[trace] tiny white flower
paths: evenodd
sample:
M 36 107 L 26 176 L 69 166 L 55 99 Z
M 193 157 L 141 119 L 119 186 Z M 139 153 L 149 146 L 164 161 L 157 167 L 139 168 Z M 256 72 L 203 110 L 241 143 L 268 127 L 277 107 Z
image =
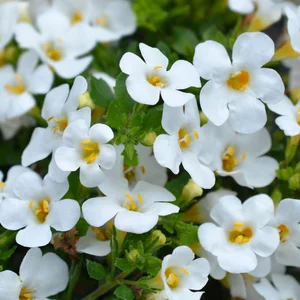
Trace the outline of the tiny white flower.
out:
M 37 66 L 38 62 L 38 57 L 34 51 L 28 51 L 21 55 L 18 61 L 17 68 L 15 72 L 12 66 L 8 65 L 1 68 L 0 71 L 0 86 L 1 108 L 0 116 L 5 120 L 19 117 L 25 114 L 33 108 L 35 104 L 35 100 L 33 95 L 40 94 L 46 94 L 49 90 L 53 82 L 53 74 L 46 65 Z
M 290 42 L 292 47 L 296 52 L 300 52 L 300 23 L 299 19 L 300 15 L 300 6 L 299 6 L 294 9 L 290 8 L 288 8 L 287 7 L 286 12 L 288 19 L 287 26 L 289 35 L 290 37 Z
M 289 299 L 296 300 L 300 300 L 300 286 L 296 279 L 289 275 L 276 274 L 272 274 L 271 277 L 273 285 L 271 283 L 268 279 L 264 278 L 259 283 L 255 283 L 254 286 L 255 290 L 262 296 L 264 300 L 280 300 L 284 299 L 291 300 Z
M 0 282 L 1 300 L 28 300 L 32 299 L 39 300 L 49 299 L 48 297 L 53 296 L 65 290 L 69 280 L 68 266 L 60 257 L 53 253 L 47 253 L 42 256 L 42 251 L 38 248 L 31 248 L 26 254 L 20 266 L 19 275 L 13 272 L 8 270 L 0 272 Z
M 179 90 L 188 88 L 192 86 L 196 87 L 200 87 L 201 85 L 198 73 L 192 64 L 183 60 L 176 61 L 169 71 L 167 69 L 169 62 L 168 58 L 159 50 L 140 43 L 139 47 L 144 60 L 132 53 L 125 53 L 120 62 L 120 67 L 123 72 L 129 75 L 126 81 L 126 86 L 129 94 L 137 102 L 150 105 L 154 105 L 160 100 L 160 95 L 167 105 L 174 107 L 182 106 L 195 97 L 192 94 L 180 91 Z
M 77 252 L 84 253 L 96 256 L 104 256 L 108 255 L 111 251 L 110 240 L 112 223 L 110 220 L 108 223 L 103 226 L 99 227 L 92 227 L 94 226 L 89 227 L 86 235 L 82 237 L 81 236 L 76 244 L 76 248 Z
M 78 203 L 74 200 L 66 199 L 60 200 L 66 193 L 69 187 L 68 182 L 60 183 L 53 182 L 47 175 L 43 181 L 38 174 L 33 172 L 26 172 L 19 176 L 15 181 L 13 190 L 14 196 L 5 199 L 2 203 L 0 213 L 0 222 L 4 228 L 11 230 L 17 230 L 22 229 L 17 233 L 16 242 L 21 245 L 27 247 L 37 247 L 47 245 L 51 240 L 52 235 L 51 231 L 51 227 L 59 231 L 68 231 L 76 224 L 80 217 L 80 208 Z
M 276 214 L 274 218 L 269 225 L 274 227 L 278 230 L 280 237 L 280 244 L 278 248 L 275 253 L 275 258 L 277 262 L 286 266 L 291 266 L 300 267 L 300 224 L 300 200 L 292 199 L 283 199 L 279 204 L 276 210 Z
M 122 231 L 129 232 L 137 234 L 141 234 L 149 231 L 157 224 L 159 216 L 165 216 L 179 211 L 180 208 L 168 202 L 175 201 L 174 195 L 162 187 L 153 185 L 147 182 L 139 181 L 133 189 L 129 189 L 128 184 L 126 180 L 117 180 L 116 178 L 115 182 L 107 181 L 100 186 L 101 190 L 106 197 L 98 197 L 87 200 L 82 207 L 84 217 L 89 224 L 96 227 L 100 227 L 113 218 L 114 218 L 114 223 L 116 228 Z
M 200 150 L 199 159 L 205 161 L 212 170 L 216 171 L 219 176 L 231 176 L 240 186 L 246 186 L 251 188 L 256 187 L 263 187 L 268 185 L 276 178 L 276 171 L 279 167 L 278 163 L 275 159 L 263 155 L 271 149 L 271 137 L 268 131 L 264 128 L 255 133 L 246 135 L 237 133 L 226 123 L 219 127 L 214 126 L 211 122 L 202 127 L 205 131 L 203 143 L 206 147 Z
M 284 97 L 286 98 L 278 104 L 270 104 L 268 105 L 269 109 L 281 116 L 277 117 L 275 121 L 279 128 L 284 131 L 285 135 L 290 136 L 295 136 L 299 134 L 300 134 L 300 99 L 295 106 L 288 97 Z
M 203 165 L 198 158 L 199 149 L 200 149 L 202 141 L 202 132 L 200 126 L 200 119 L 197 104 L 195 98 L 186 104 L 184 108 L 180 107 L 175 108 L 164 105 L 162 121 L 162 125 L 167 134 L 162 134 L 157 137 L 154 144 L 154 155 L 159 164 L 164 167 L 169 168 L 175 174 L 179 174 L 179 167 L 181 163 L 185 169 L 190 175 L 196 184 L 203 188 L 211 188 L 215 183 L 215 177 L 212 171 L 207 167 Z
M 105 175 L 110 179 L 114 180 L 114 178 L 126 178 L 131 186 L 133 186 L 139 181 L 145 181 L 157 185 L 164 186 L 167 181 L 167 170 L 159 165 L 155 159 L 152 153 L 152 148 L 144 146 L 140 144 L 134 147 L 137 152 L 139 161 L 137 166 L 130 166 L 124 163 L 124 156 L 120 153 L 122 153 L 124 149 L 124 145 L 115 145 L 116 153 L 116 164 L 111 170 L 105 171 Z
M 166 256 L 163 260 L 160 275 L 163 282 L 166 295 L 169 300 L 185 299 L 194 300 L 199 300 L 204 292 L 193 292 L 190 290 L 199 290 L 203 288 L 208 281 L 208 277 L 210 270 L 210 266 L 207 260 L 203 258 L 199 258 L 194 260 L 195 256 L 192 250 L 186 246 L 182 246 L 175 248 L 172 254 Z
M 202 224 L 199 228 L 198 234 L 199 240 L 204 249 L 217 257 L 218 262 L 221 268 L 231 273 L 248 273 L 252 271 L 257 267 L 258 263 L 257 255 L 264 258 L 272 255 L 275 251 L 279 244 L 279 235 L 277 230 L 267 225 L 274 214 L 274 205 L 272 199 L 266 195 L 262 194 L 250 198 L 242 204 L 240 200 L 234 196 L 223 196 L 211 211 L 211 216 L 218 226 L 213 223 L 208 223 Z
M 205 115 L 217 126 L 224 124 L 227 120 L 232 129 L 238 132 L 248 134 L 253 133 L 263 128 L 266 123 L 267 119 L 264 103 L 277 103 L 283 99 L 284 91 L 284 86 L 281 77 L 275 70 L 261 67 L 270 61 L 274 54 L 274 43 L 266 34 L 258 32 L 240 34 L 233 47 L 232 63 L 224 46 L 214 41 L 208 41 L 201 43 L 196 47 L 194 59 L 194 64 L 201 76 L 208 81 L 202 89 L 200 95 L 200 104 Z
M 116 152 L 114 147 L 107 143 L 112 140 L 114 136 L 112 129 L 108 126 L 104 124 L 96 124 L 91 127 L 83 120 L 77 120 L 68 125 L 63 134 L 63 144 L 55 152 L 55 161 L 57 165 L 61 170 L 70 172 L 80 169 L 80 182 L 87 187 L 94 187 L 101 184 L 106 178 L 106 177 L 102 169 L 107 170 L 112 169 L 116 161 Z
M 230 9 L 233 11 L 243 14 L 248 14 L 254 11 L 255 7 L 254 2 L 256 0 L 228 0 L 228 4 Z
M 38 54 L 42 61 L 54 69 L 57 74 L 63 78 L 72 78 L 83 72 L 91 62 L 92 56 L 81 57 L 90 51 L 94 47 L 95 43 L 94 38 L 85 24 L 80 24 L 70 27 L 70 22 L 67 17 L 51 8 L 37 18 L 37 25 L 39 32 L 34 28 L 32 24 L 25 23 L 21 23 L 16 26 L 16 38 L 21 48 L 34 49 Z

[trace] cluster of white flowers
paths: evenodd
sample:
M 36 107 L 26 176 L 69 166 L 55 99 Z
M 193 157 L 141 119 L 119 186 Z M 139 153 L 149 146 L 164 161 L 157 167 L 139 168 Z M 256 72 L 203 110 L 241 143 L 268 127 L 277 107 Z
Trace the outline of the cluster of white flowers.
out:
M 88 91 L 88 81 L 80 74 L 87 69 L 93 58 L 89 53 L 98 42 L 114 42 L 136 30 L 136 20 L 129 0 L 54 0 L 51 5 L 46 1 L 30 1 L 28 19 L 22 19 L 19 6 L 14 2 L 0 4 L 0 35 L 0 128 L 5 138 L 12 138 L 20 126 L 28 123 L 28 113 L 37 104 L 36 95 L 44 95 L 40 118 L 45 127 L 36 127 L 22 155 L 22 164 L 11 167 L 6 176 L 0 171 L 0 223 L 3 228 L 16 232 L 16 243 L 30 249 L 24 258 L 18 275 L 8 270 L 0 272 L 0 300 L 43 300 L 66 289 L 69 280 L 68 265 L 54 253 L 43 254 L 39 248 L 51 243 L 56 236 L 72 229 L 82 217 L 89 225 L 87 233 L 76 241 L 76 252 L 105 257 L 112 251 L 110 239 L 112 229 L 138 235 L 150 232 L 162 217 L 179 213 L 180 207 L 175 196 L 164 186 L 168 180 L 167 169 L 175 174 L 179 174 L 181 164 L 196 186 L 210 190 L 216 185 L 216 176 L 231 176 L 237 184 L 249 189 L 266 187 L 274 181 L 279 164 L 268 153 L 272 145 L 271 135 L 265 127 L 268 115 L 275 113 L 280 115 L 275 122 L 287 137 L 300 135 L 300 100 L 295 106 L 285 94 L 285 87 L 280 76 L 275 70 L 263 67 L 276 55 L 274 42 L 266 34 L 259 32 L 242 33 L 236 40 L 230 57 L 222 44 L 209 40 L 196 45 L 193 63 L 179 59 L 170 67 L 168 59 L 160 50 L 141 43 L 139 47 L 143 59 L 128 51 L 120 60 L 120 70 L 127 75 L 126 88 L 131 98 L 139 104 L 153 106 L 163 99 L 162 128 L 165 132 L 157 136 L 152 148 L 137 144 L 138 163 L 135 167 L 126 164 L 123 153 L 125 145 L 116 143 L 114 130 L 104 123 L 92 123 L 92 108 L 80 106 L 79 98 Z M 300 199 L 283 199 L 277 206 L 267 194 L 256 194 L 242 203 L 234 191 L 219 189 L 210 193 L 184 213 L 184 219 L 199 224 L 197 245 L 179 246 L 171 254 L 164 257 L 156 282 L 162 291 L 156 295 L 157 299 L 200 299 L 209 276 L 226 281 L 233 297 L 250 300 L 300 299 L 300 286 L 294 278 L 285 274 L 285 267 L 300 267 Z M 257 16 L 267 24 L 278 19 L 285 10 L 288 17 L 289 42 L 294 52 L 300 52 L 300 7 L 296 10 L 287 1 L 229 0 L 230 9 L 243 13 L 251 13 L 257 4 Z M 81 186 L 98 192 L 98 197 L 86 199 L 68 199 L 71 181 L 67 178 L 78 169 Z M 4 61 L 5 48 L 14 36 L 19 47 L 26 50 L 19 56 L 16 69 Z M 48 173 L 42 178 L 35 167 L 36 162 L 46 159 L 50 154 Z M 55 76 L 61 79 L 75 79 L 71 88 L 67 83 L 52 88 Z M 299 58 L 295 58 L 299 63 L 291 68 L 291 89 L 300 68 Z M 209 121 L 200 126 L 200 108 Z M 188 88 L 198 89 L 200 102 Z M 205 83 L 200 92 L 201 78 Z M 194 259 L 196 254 L 202 258 Z

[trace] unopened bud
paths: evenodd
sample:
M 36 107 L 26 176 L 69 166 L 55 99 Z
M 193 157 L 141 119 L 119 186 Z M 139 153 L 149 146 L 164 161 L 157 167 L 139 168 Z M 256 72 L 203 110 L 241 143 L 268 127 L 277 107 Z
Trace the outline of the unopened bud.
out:
M 184 186 L 181 196 L 182 200 L 189 201 L 193 200 L 193 199 L 202 195 L 203 193 L 203 192 L 202 188 L 195 183 L 191 178 L 188 183 Z
M 282 199 L 282 195 L 281 191 L 277 188 L 275 189 L 274 189 L 271 195 L 272 200 L 274 201 L 275 206 L 277 206 Z
M 208 122 L 208 119 L 206 115 L 202 112 L 200 112 L 200 121 L 202 126 Z
M 150 132 L 146 134 L 142 142 L 142 144 L 146 145 L 147 146 L 153 146 L 154 143 L 156 139 L 157 135 L 155 132 Z
M 93 110 L 95 107 L 95 105 L 92 100 L 90 96 L 89 92 L 87 92 L 83 93 L 83 94 L 79 96 L 79 108 L 85 107 L 89 107 Z
M 289 179 L 289 188 L 292 190 L 300 190 L 300 173 L 298 173 L 294 175 Z
M 135 249 L 131 250 L 128 254 L 127 252 L 127 259 L 132 263 L 136 263 L 140 255 L 137 249 Z
M 164 245 L 166 242 L 166 237 L 160 230 L 156 230 L 152 232 L 151 237 L 152 241 L 158 238 L 156 245 Z

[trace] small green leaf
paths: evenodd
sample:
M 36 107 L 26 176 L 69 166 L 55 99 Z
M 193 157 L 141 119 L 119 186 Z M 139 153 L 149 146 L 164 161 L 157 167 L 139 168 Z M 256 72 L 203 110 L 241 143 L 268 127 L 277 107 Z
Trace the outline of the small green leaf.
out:
M 91 89 L 90 94 L 92 99 L 95 104 L 105 108 L 108 108 L 110 104 L 115 98 L 115 96 L 112 90 L 106 82 L 102 79 L 97 79 L 94 77 L 92 77 L 91 82 Z
M 106 274 L 106 272 L 103 266 L 100 264 L 99 263 L 88 260 L 87 261 L 87 270 L 90 277 L 91 278 L 97 280 L 99 280 L 105 278 Z
M 180 221 L 175 223 L 175 230 L 177 234 L 179 241 L 180 239 L 181 244 L 186 245 L 194 244 L 199 242 L 198 235 L 198 226 L 196 226 L 192 224 Z
M 17 246 L 13 246 L 13 247 L 7 250 L 0 250 L 0 260 L 6 260 L 10 258 L 13 254 L 17 248 Z
M 135 166 L 138 165 L 138 155 L 136 149 L 135 149 L 133 144 L 129 143 L 127 144 L 126 144 L 124 149 L 122 153 L 121 153 L 124 157 L 124 162 L 129 165 L 131 166 Z
M 117 297 L 119 299 L 128 300 L 132 300 L 134 299 L 134 295 L 132 291 L 128 286 L 124 285 L 119 285 L 121 286 L 117 287 L 114 293 Z
M 123 258 L 117 258 L 115 263 L 116 267 L 117 267 L 121 270 L 125 272 L 131 272 L 134 268 L 135 267 L 131 265 L 133 264 L 130 264 L 127 259 Z
M 161 268 L 161 265 L 162 261 L 158 258 L 151 256 L 146 259 L 145 268 L 146 272 L 152 276 L 154 276 L 158 273 Z
M 118 101 L 113 101 L 109 106 L 106 116 L 107 121 L 107 125 L 115 129 L 117 129 L 120 127 L 124 127 L 126 123 L 127 119 L 127 117 L 126 113 L 123 112 L 120 107 Z
M 87 222 L 84 220 L 86 219 L 80 218 L 77 224 L 76 225 L 76 229 L 80 237 L 85 236 L 88 230 L 89 226 Z

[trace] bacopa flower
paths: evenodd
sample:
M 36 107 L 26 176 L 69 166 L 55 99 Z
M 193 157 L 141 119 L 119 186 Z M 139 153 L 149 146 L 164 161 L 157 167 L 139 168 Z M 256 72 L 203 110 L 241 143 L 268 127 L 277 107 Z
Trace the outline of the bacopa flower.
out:
M 129 189 L 126 180 L 116 180 L 113 182 L 107 181 L 100 186 L 101 190 L 107 197 L 98 197 L 87 200 L 82 207 L 84 217 L 89 224 L 96 227 L 99 227 L 103 225 L 113 218 L 114 218 L 114 223 L 116 228 L 122 231 L 140 234 L 147 232 L 153 228 L 157 224 L 159 216 L 166 216 L 179 211 L 180 208 L 168 202 L 175 201 L 175 196 L 165 189 L 165 188 L 141 181 L 139 181 L 133 189 Z
M 270 61 L 274 54 L 274 43 L 266 34 L 258 32 L 241 34 L 237 39 L 233 48 L 232 63 L 224 46 L 214 41 L 208 41 L 201 43 L 196 47 L 194 59 L 194 64 L 201 76 L 208 81 L 202 89 L 200 95 L 200 103 L 204 113 L 215 125 L 220 126 L 227 120 L 232 129 L 238 132 L 248 134 L 253 133 L 261 129 L 266 124 L 267 118 L 264 104 L 261 102 L 270 103 L 277 103 L 283 99 L 284 87 L 282 80 L 278 73 L 272 69 L 264 68 L 260 68 L 265 64 Z
M 208 223 L 202 224 L 199 228 L 198 234 L 199 240 L 204 249 L 217 257 L 218 262 L 221 268 L 231 273 L 247 273 L 252 271 L 256 268 L 258 263 L 257 256 L 268 257 L 274 253 L 279 244 L 279 235 L 277 230 L 267 225 L 274 215 L 274 205 L 272 199 L 266 195 L 262 194 L 250 198 L 242 204 L 240 200 L 234 196 L 223 196 L 213 208 L 211 212 L 211 217 L 216 223 Z
M 287 25 L 288 31 L 290 38 L 290 42 L 292 47 L 296 52 L 300 52 L 300 40 L 299 42 L 300 36 L 300 32 L 299 27 L 300 29 L 300 23 L 299 19 L 300 15 L 300 6 L 299 6 L 294 9 L 288 8 L 287 7 L 286 11 L 288 19 Z
M 228 0 L 228 4 L 230 9 L 236 12 L 244 14 L 248 14 L 254 11 L 255 7 L 254 2 L 256 0 Z
M 298 101 L 296 105 L 294 105 L 288 97 L 285 97 L 285 99 L 279 103 L 275 104 L 272 104 L 268 105 L 269 109 L 276 113 L 280 115 L 275 121 L 279 128 L 284 131 L 285 135 L 290 136 L 295 136 L 299 134 L 300 132 L 300 100 Z
M 0 212 L 0 222 L 4 228 L 11 230 L 17 230 L 21 229 L 17 234 L 16 239 L 17 243 L 26 247 L 36 247 L 43 246 L 49 243 L 52 236 L 51 227 L 59 231 L 68 231 L 76 224 L 80 217 L 80 209 L 79 204 L 74 200 L 68 199 L 60 200 L 66 193 L 69 187 L 68 182 L 60 183 L 53 182 L 47 175 L 43 181 L 38 174 L 31 172 L 27 172 L 17 177 L 14 185 L 13 192 L 15 196 L 11 196 L 3 201 Z
M 164 105 L 162 121 L 162 125 L 167 134 L 162 134 L 157 137 L 154 144 L 154 154 L 156 159 L 161 166 L 171 169 L 174 174 L 178 174 L 180 165 L 182 162 L 184 168 L 190 175 L 197 185 L 201 186 L 203 188 L 211 188 L 215 183 L 215 178 L 213 172 L 200 161 L 198 157 L 202 141 L 202 132 L 200 126 L 200 119 L 197 104 L 195 98 L 194 98 L 185 105 L 184 109 L 181 107 L 174 108 Z
M 31 248 L 26 254 L 20 266 L 19 275 L 13 272 L 8 270 L 0 272 L 0 283 L 1 299 L 6 300 L 28 300 L 35 299 L 37 300 L 48 299 L 48 297 L 53 296 L 66 289 L 69 279 L 68 266 L 60 257 L 53 253 L 47 253 L 42 256 L 42 251 L 38 248 Z
M 264 128 L 255 133 L 247 135 L 237 133 L 231 129 L 227 123 L 219 127 L 214 126 L 211 122 L 203 126 L 203 130 L 207 130 L 207 134 L 204 135 L 203 144 L 206 146 L 200 151 L 199 158 L 208 163 L 208 165 L 212 170 L 216 171 L 219 176 L 231 176 L 240 186 L 246 186 L 251 188 L 256 187 L 263 187 L 268 185 L 276 178 L 276 171 L 279 167 L 278 163 L 275 159 L 263 155 L 270 150 L 272 141 L 269 132 Z
M 78 120 L 71 123 L 66 129 L 63 134 L 63 144 L 55 152 L 55 161 L 57 165 L 61 170 L 70 172 L 80 169 L 80 180 L 83 185 L 87 187 L 94 187 L 102 183 L 106 177 L 102 169 L 110 169 L 114 166 L 116 159 L 116 153 L 114 147 L 107 143 L 114 138 L 114 134 L 110 127 L 104 124 L 96 124 L 91 127 L 83 120 Z
M 0 69 L 0 87 L 1 107 L 0 118 L 9 119 L 19 117 L 23 115 L 33 108 L 35 104 L 34 94 L 44 94 L 48 92 L 53 82 L 53 75 L 49 68 L 45 65 L 37 66 L 38 62 L 38 57 L 34 51 L 28 51 L 21 55 L 18 61 L 16 73 L 11 65 L 7 65 Z
M 279 204 L 276 210 L 276 214 L 274 218 L 269 225 L 272 226 L 278 230 L 280 237 L 280 244 L 278 248 L 275 253 L 275 257 L 276 261 L 283 265 L 287 266 L 291 266 L 300 267 L 300 227 L 300 201 L 295 199 L 283 199 Z
M 91 56 L 82 57 L 82 55 L 86 54 L 94 47 L 95 43 L 94 37 L 85 24 L 80 24 L 70 27 L 70 22 L 68 18 L 60 12 L 53 9 L 49 9 L 37 18 L 37 25 L 39 32 L 34 28 L 32 24 L 25 23 L 21 23 L 16 26 L 16 38 L 21 48 L 30 49 L 34 49 L 38 54 L 42 61 L 54 69 L 57 74 L 64 78 L 72 78 L 83 72 L 91 62 L 92 58 Z
M 166 295 L 169 300 L 184 299 L 200 299 L 204 292 L 193 292 L 190 290 L 201 290 L 207 283 L 210 270 L 210 266 L 207 260 L 203 258 L 199 258 L 194 260 L 195 256 L 192 250 L 186 246 L 176 247 L 172 254 L 165 256 L 162 263 L 162 268 L 160 273 Z
M 195 97 L 192 94 L 180 91 L 178 91 L 192 86 L 196 87 L 200 87 L 200 80 L 197 72 L 193 65 L 186 61 L 180 60 L 174 63 L 170 70 L 167 70 L 169 62 L 167 57 L 159 50 L 140 43 L 139 47 L 144 60 L 131 52 L 125 53 L 120 62 L 120 67 L 123 72 L 129 75 L 126 81 L 126 86 L 129 94 L 137 102 L 150 105 L 155 105 L 159 100 L 161 95 L 165 103 L 170 106 L 175 107 L 182 106 Z

